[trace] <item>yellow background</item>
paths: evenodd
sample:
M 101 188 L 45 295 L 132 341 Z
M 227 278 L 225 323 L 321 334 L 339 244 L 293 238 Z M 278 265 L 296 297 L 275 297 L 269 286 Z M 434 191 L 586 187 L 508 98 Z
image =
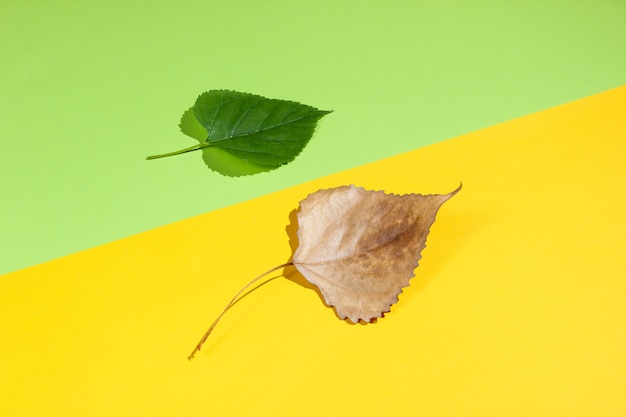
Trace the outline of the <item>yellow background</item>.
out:
M 298 186 L 3 276 L 0 280 L 0 416 L 137 416 L 226 415 L 287 416 L 408 416 L 626 416 L 626 291 L 625 154 L 626 86 L 614 90 Z M 245 297 L 230 310 L 195 360 L 185 359 L 206 328 L 236 291 L 256 275 L 290 259 L 293 212 L 299 201 L 320 188 L 351 184 L 398 193 L 447 193 L 463 181 L 463 190 L 440 209 L 415 276 L 387 317 L 372 325 L 351 325 L 338 319 L 293 269 L 272 274 L 268 283 Z

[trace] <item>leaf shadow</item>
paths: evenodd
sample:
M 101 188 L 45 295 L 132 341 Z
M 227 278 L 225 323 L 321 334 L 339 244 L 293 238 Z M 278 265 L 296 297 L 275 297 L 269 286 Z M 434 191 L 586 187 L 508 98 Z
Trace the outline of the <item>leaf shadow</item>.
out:
M 344 319 L 338 316 L 334 307 L 327 304 L 319 288 L 311 283 L 294 267 L 285 270 L 283 277 L 308 290 L 315 292 L 323 305 L 331 309 L 338 319 L 352 325 L 357 325 L 349 319 Z M 298 228 L 298 221 L 297 214 L 300 208 L 296 208 L 289 213 L 289 223 L 285 229 L 289 239 L 289 243 L 291 251 L 291 255 L 288 261 L 291 264 L 293 260 L 293 255 L 298 247 L 299 243 L 297 234 Z M 370 324 L 361 321 L 358 324 Z
M 288 262 L 292 263 L 294 254 L 299 244 L 297 233 L 298 229 L 298 222 L 297 215 L 299 208 L 296 208 L 289 213 L 289 223 L 285 229 L 289 239 L 289 244 L 291 251 L 291 255 Z M 284 277 L 302 287 L 315 292 L 324 304 L 324 299 L 318 287 L 312 284 L 304 278 L 304 277 L 295 267 L 289 269 L 289 272 L 284 274 Z
M 445 244 L 445 256 L 428 256 L 428 268 L 419 268 L 424 261 L 422 255 L 414 272 L 416 274 L 411 278 L 409 286 L 412 287 L 412 291 L 419 292 L 423 291 L 430 281 L 436 278 L 445 268 L 445 264 L 452 262 L 475 233 L 490 222 L 490 218 L 480 211 L 467 211 L 449 210 L 445 215 L 446 226 L 441 228 L 437 233 L 449 234 L 448 238 L 444 235 L 436 245 Z M 294 266 L 293 268 L 285 269 L 284 277 L 302 287 L 315 292 L 323 305 L 331 309 L 337 318 L 351 325 L 359 324 L 364 325 L 376 323 L 379 319 L 375 317 L 370 323 L 362 321 L 355 323 L 348 319 L 344 319 L 337 315 L 334 306 L 327 304 L 319 288 L 308 281 Z M 298 229 L 298 220 L 297 215 L 299 208 L 290 211 L 289 222 L 285 229 L 289 239 L 291 254 L 288 262 L 292 263 L 294 254 L 299 244 L 297 233 Z M 391 311 L 382 312 L 382 318 Z M 426 246 L 430 243 L 427 237 Z
M 208 168 L 225 176 L 232 177 L 238 177 L 257 174 L 270 171 L 278 168 L 281 166 L 274 166 L 255 164 L 236 157 L 223 150 L 216 147 L 208 147 L 201 150 L 202 158 Z M 201 144 L 206 141 L 207 131 L 197 120 L 194 113 L 193 106 L 182 114 L 179 124 L 180 131 L 184 134 L 196 140 Z

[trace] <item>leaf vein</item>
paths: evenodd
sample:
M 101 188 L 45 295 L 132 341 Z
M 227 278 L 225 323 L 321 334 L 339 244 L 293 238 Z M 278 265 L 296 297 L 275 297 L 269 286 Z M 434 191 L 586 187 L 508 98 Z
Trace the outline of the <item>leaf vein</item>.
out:
M 232 129 L 231 130 L 231 137 L 236 135 L 234 133 L 239 127 L 243 121 L 250 112 L 253 109 L 261 104 L 261 101 L 257 101 L 256 103 L 252 105 L 247 109 L 245 111 L 240 117 L 233 125 Z
M 378 250 L 388 245 L 397 237 L 408 230 L 413 225 L 410 224 L 401 232 L 397 234 L 385 241 L 377 245 L 357 253 L 356 252 L 345 256 L 332 259 L 324 260 L 313 262 L 298 262 L 299 264 L 310 265 L 315 265 L 336 262 L 338 262 L 352 258 L 358 257 L 364 254 L 373 252 Z
M 244 133 L 236 135 L 219 138 L 215 138 L 210 140 L 210 142 L 218 142 L 231 139 L 240 138 L 257 134 L 262 132 L 266 132 L 274 129 L 292 124 L 305 119 L 316 117 L 312 115 L 308 115 L 285 123 L 280 123 L 267 128 L 262 128 L 258 130 Z

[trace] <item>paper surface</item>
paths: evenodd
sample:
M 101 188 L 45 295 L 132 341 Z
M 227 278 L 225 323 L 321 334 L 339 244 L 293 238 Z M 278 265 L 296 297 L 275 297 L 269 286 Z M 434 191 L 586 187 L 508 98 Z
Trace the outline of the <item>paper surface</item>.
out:
M 39 1 L 1 0 L 0 13 L 0 275 L 351 168 L 614 88 L 626 83 L 626 2 L 613 0 L 573 1 L 413 0 L 309 0 L 229 1 L 175 0 Z M 275 171 L 237 180 L 208 171 L 199 152 L 148 162 L 145 157 L 197 144 L 178 130 L 179 119 L 200 93 L 212 89 L 230 89 L 308 104 L 335 112 L 324 118 L 308 146 L 294 162 Z
M 626 86 L 470 134 L 330 176 L 3 276 L 0 282 L 0 416 L 165 416 L 180 415 L 261 416 L 430 415 L 435 416 L 624 415 L 623 388 L 626 384 L 624 281 L 626 225 L 624 221 Z M 291 257 L 289 225 L 299 201 L 320 188 L 350 184 L 397 193 L 446 193 L 463 181 L 463 190 L 440 209 L 415 276 L 387 317 L 372 325 L 351 325 L 338 319 L 291 268 L 245 297 L 229 311 L 197 357 L 191 363 L 185 359 L 204 331 L 232 296 L 253 277 Z

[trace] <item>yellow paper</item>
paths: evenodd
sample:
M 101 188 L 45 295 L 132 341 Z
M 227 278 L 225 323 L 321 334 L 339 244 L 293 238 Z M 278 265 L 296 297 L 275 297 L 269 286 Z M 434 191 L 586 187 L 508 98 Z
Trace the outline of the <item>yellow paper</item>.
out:
M 626 181 L 626 86 L 585 99 L 364 166 L 0 277 L 0 416 L 254 416 L 454 416 L 625 416 L 626 358 L 626 258 L 623 253 L 626 234 L 624 185 Z M 339 320 L 292 268 L 269 275 L 269 282 L 242 299 L 227 314 L 194 361 L 185 359 L 208 326 L 239 288 L 265 270 L 290 259 L 293 214 L 300 200 L 320 188 L 351 184 L 398 193 L 448 193 L 463 181 L 463 190 L 440 209 L 415 276 L 386 317 L 371 325 L 352 325 Z

